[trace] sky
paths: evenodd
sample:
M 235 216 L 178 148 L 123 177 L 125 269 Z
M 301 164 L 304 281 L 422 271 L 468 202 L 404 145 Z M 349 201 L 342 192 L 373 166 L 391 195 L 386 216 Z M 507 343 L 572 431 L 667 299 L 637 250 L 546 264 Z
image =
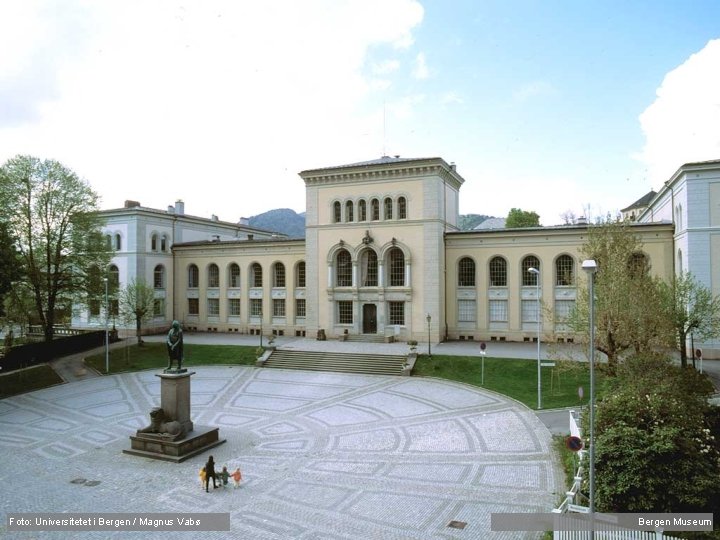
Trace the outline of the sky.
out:
M 593 218 L 614 213 L 661 185 L 685 162 L 720 159 L 720 3 L 715 0 L 566 2 L 550 0 L 268 0 L 264 1 L 0 0 L 0 164 L 20 153 L 59 161 L 87 180 L 101 196 L 101 208 L 121 208 L 127 198 L 161 210 L 182 198 L 188 214 L 234 222 L 276 208 L 305 209 L 305 189 L 299 171 L 376 159 L 384 155 L 440 157 L 455 165 L 466 181 L 460 192 L 460 212 L 504 216 L 514 207 L 539 213 L 543 225 L 559 224 L 566 212 Z

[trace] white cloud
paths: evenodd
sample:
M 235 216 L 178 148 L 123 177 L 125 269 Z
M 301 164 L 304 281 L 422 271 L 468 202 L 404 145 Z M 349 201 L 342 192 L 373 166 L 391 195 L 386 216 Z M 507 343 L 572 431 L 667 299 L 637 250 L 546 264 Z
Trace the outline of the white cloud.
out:
M 376 155 L 382 126 L 371 113 L 359 113 L 370 92 L 385 84 L 362 75 L 369 49 L 376 46 L 405 47 L 412 43 L 412 31 L 424 17 L 422 7 L 413 0 L 361 0 L 342 2 L 285 0 L 259 3 L 214 1 L 200 3 L 121 1 L 89 2 L 64 2 L 61 19 L 51 12 L 52 1 L 8 15 L 4 2 L 0 16 L 0 30 L 11 28 L 16 36 L 37 35 L 38 29 L 53 28 L 52 37 L 18 41 L 0 55 L 1 103 L 22 102 L 25 111 L 22 122 L 0 116 L 0 163 L 19 152 L 58 159 L 86 178 L 103 196 L 103 207 L 119 207 L 125 199 L 138 199 L 145 205 L 161 208 L 182 197 L 189 213 L 232 220 L 276 207 L 305 208 L 304 186 L 296 173 L 302 169 L 364 159 Z
M 400 62 L 397 60 L 389 60 L 389 59 L 382 62 L 373 64 L 372 69 L 372 73 L 378 75 L 385 75 L 394 72 L 398 70 L 400 66 Z
M 429 78 L 429 71 L 424 53 L 420 52 L 417 56 L 415 60 L 415 65 L 413 71 L 413 77 L 421 80 Z
M 459 104 L 463 104 L 465 102 L 462 98 L 457 92 L 453 91 L 449 91 L 440 96 L 440 101 L 441 105 Z
M 551 95 L 555 93 L 555 89 L 552 84 L 551 84 L 546 81 L 539 80 L 541 81 L 533 81 L 524 85 L 513 92 L 513 98 L 517 101 L 522 103 L 527 101 L 534 97 L 541 96 Z
M 711 40 L 701 51 L 694 54 L 680 66 L 667 74 L 657 92 L 656 100 L 638 117 L 646 139 L 644 150 L 636 157 L 647 165 L 649 179 L 656 185 L 667 180 L 683 163 L 720 158 L 720 39 Z

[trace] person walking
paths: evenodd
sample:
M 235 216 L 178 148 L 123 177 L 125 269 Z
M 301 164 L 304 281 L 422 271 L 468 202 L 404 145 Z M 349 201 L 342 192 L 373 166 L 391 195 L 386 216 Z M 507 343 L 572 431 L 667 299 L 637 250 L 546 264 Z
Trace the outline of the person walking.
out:
M 208 460 L 205 466 L 205 471 L 206 475 L 205 480 L 205 484 L 206 492 L 209 492 L 209 483 L 211 477 L 213 481 L 213 487 L 215 488 L 219 487 L 216 484 L 216 475 L 214 467 L 215 465 L 214 460 L 212 455 L 210 455 Z
M 239 468 L 236 468 L 231 475 L 234 481 L 234 488 L 236 489 L 240 487 L 240 482 L 242 478 L 242 475 Z

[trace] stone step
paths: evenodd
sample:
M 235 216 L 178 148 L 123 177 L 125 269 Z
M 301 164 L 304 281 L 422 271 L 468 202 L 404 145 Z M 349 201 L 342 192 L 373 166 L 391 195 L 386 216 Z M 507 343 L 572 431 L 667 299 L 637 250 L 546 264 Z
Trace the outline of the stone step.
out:
M 386 375 L 400 375 L 406 362 L 406 357 L 399 355 L 385 355 L 327 352 L 306 351 L 275 350 L 265 363 L 263 367 L 275 368 L 309 370 L 316 371 L 331 371 L 349 373 L 377 374 Z

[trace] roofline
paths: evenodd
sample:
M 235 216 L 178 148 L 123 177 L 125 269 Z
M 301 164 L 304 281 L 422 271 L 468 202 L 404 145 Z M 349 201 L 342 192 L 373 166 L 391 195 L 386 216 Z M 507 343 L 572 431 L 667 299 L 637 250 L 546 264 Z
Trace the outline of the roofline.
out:
M 190 248 L 197 247 L 201 248 L 217 246 L 228 247 L 232 246 L 255 247 L 283 244 L 306 244 L 305 238 L 263 238 L 261 239 L 244 239 L 222 240 L 206 240 L 176 243 L 172 245 L 172 249 L 181 248 Z
M 585 232 L 601 226 L 604 224 L 584 224 L 582 225 L 561 225 L 542 227 L 504 228 L 488 229 L 474 229 L 466 231 L 447 231 L 446 236 L 458 236 L 483 235 L 487 234 L 494 235 L 506 234 L 515 235 L 531 233 L 537 235 L 549 233 L 566 232 Z M 632 228 L 659 227 L 673 227 L 672 221 L 661 221 L 640 223 L 636 222 L 628 222 L 627 225 Z

